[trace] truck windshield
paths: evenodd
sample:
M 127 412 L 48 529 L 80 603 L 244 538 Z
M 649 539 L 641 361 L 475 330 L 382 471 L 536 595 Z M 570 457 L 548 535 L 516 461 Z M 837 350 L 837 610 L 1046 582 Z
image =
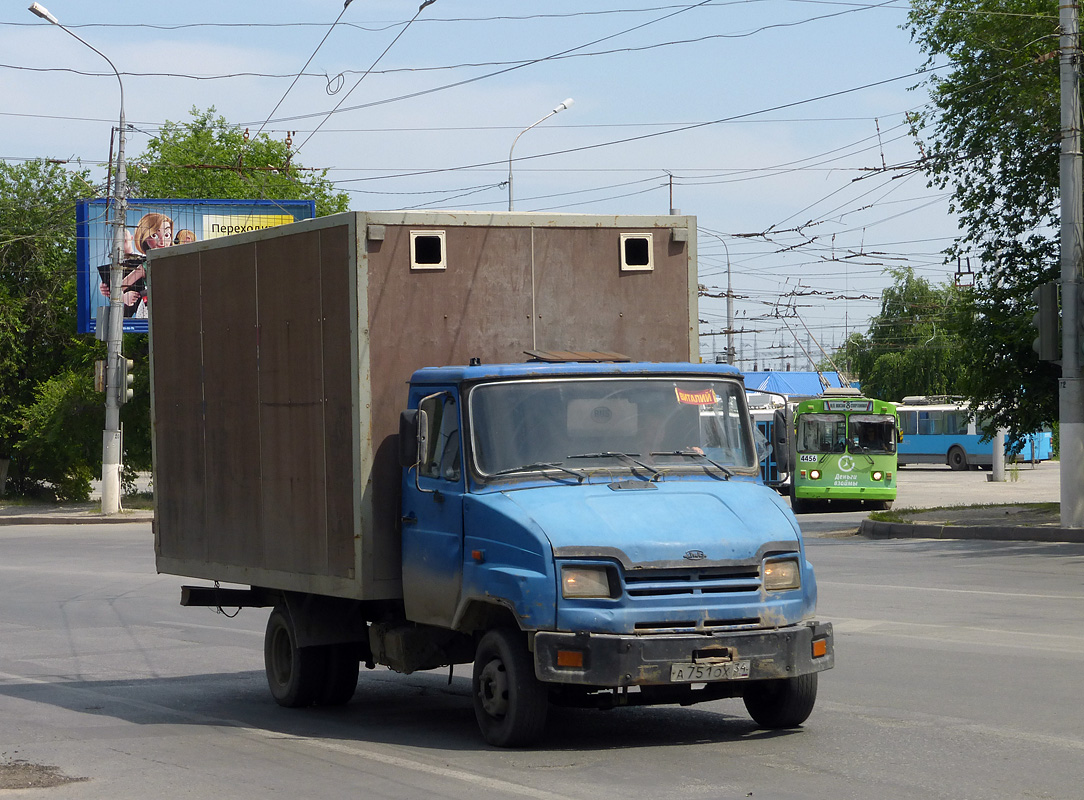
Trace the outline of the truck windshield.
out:
M 751 472 L 758 465 L 742 388 L 737 381 L 718 379 L 697 380 L 630 377 L 514 380 L 479 385 L 470 393 L 469 408 L 473 458 L 477 472 L 486 476 L 564 468 L 590 473 L 597 470 L 637 472 L 649 477 L 680 469 L 729 474 L 731 470 Z

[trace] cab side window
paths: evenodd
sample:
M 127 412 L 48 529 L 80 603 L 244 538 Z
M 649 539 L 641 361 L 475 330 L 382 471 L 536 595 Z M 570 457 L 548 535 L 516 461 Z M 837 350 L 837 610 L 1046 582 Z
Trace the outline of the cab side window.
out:
M 453 397 L 445 394 L 425 399 L 423 407 L 427 415 L 428 424 L 427 439 L 428 445 L 425 459 L 419 466 L 419 472 L 422 477 L 452 481 L 458 481 L 461 474 L 461 452 L 458 408 Z

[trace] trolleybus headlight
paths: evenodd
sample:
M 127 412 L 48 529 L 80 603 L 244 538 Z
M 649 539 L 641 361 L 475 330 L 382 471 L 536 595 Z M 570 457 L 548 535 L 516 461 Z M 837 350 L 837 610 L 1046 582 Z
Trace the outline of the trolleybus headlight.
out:
M 810 471 L 809 476 L 812 480 L 816 480 L 820 479 L 821 475 L 820 470 L 815 469 Z
M 610 598 L 612 594 L 608 571 L 605 566 L 565 566 L 562 570 L 562 597 L 567 598 Z
M 881 481 L 884 476 L 881 471 L 874 471 L 872 474 L 872 479 L 875 481 Z
M 766 562 L 763 569 L 763 585 L 766 590 L 771 591 L 798 589 L 801 585 L 799 565 L 796 559 L 783 560 Z

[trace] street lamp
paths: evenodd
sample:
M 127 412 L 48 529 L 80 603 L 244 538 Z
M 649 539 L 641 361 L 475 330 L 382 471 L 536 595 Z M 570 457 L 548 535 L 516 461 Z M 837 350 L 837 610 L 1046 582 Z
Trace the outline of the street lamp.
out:
M 123 325 L 122 264 L 124 257 L 124 234 L 127 211 L 125 189 L 126 180 L 124 151 L 126 126 L 125 122 L 123 85 L 119 71 L 108 57 L 62 24 L 41 4 L 35 2 L 28 8 L 32 13 L 58 27 L 105 59 L 116 75 L 120 89 L 119 134 L 116 171 L 113 195 L 113 243 L 111 255 L 109 288 L 110 298 L 105 337 L 107 349 L 105 398 L 106 417 L 103 438 L 101 510 L 103 514 L 114 514 L 120 512 L 120 493 L 122 462 L 119 410 L 126 387 L 121 371 L 121 350 Z
M 723 237 L 717 234 L 704 231 L 720 241 L 726 254 L 727 264 L 727 288 L 726 293 L 727 303 L 726 307 L 727 317 L 727 330 L 726 363 L 734 366 L 736 353 L 734 347 L 734 317 L 733 294 L 731 280 L 731 264 L 728 247 Z
M 570 107 L 574 102 L 572 98 L 567 98 L 550 112 L 534 123 L 521 131 L 516 137 L 513 142 L 509 152 L 508 195 L 508 210 L 513 211 L 513 184 L 512 161 L 512 155 L 515 145 L 523 134 L 540 124 L 552 116 Z

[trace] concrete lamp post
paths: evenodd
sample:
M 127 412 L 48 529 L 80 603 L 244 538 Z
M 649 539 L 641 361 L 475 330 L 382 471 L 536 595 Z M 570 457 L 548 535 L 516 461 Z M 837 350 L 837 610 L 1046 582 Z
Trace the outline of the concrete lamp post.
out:
M 123 330 L 122 267 L 124 256 L 124 234 L 127 210 L 125 187 L 126 179 L 124 150 L 126 129 L 123 85 L 119 71 L 107 56 L 60 23 L 44 6 L 36 2 L 28 7 L 32 13 L 58 27 L 106 60 L 116 75 L 120 91 L 119 131 L 116 172 L 113 193 L 113 244 L 111 250 L 109 290 L 110 298 L 105 337 L 107 349 L 105 397 L 106 420 L 103 433 L 102 488 L 101 510 L 103 514 L 119 514 L 122 462 L 122 454 L 119 409 L 125 398 L 126 386 L 122 373 L 121 347 Z

